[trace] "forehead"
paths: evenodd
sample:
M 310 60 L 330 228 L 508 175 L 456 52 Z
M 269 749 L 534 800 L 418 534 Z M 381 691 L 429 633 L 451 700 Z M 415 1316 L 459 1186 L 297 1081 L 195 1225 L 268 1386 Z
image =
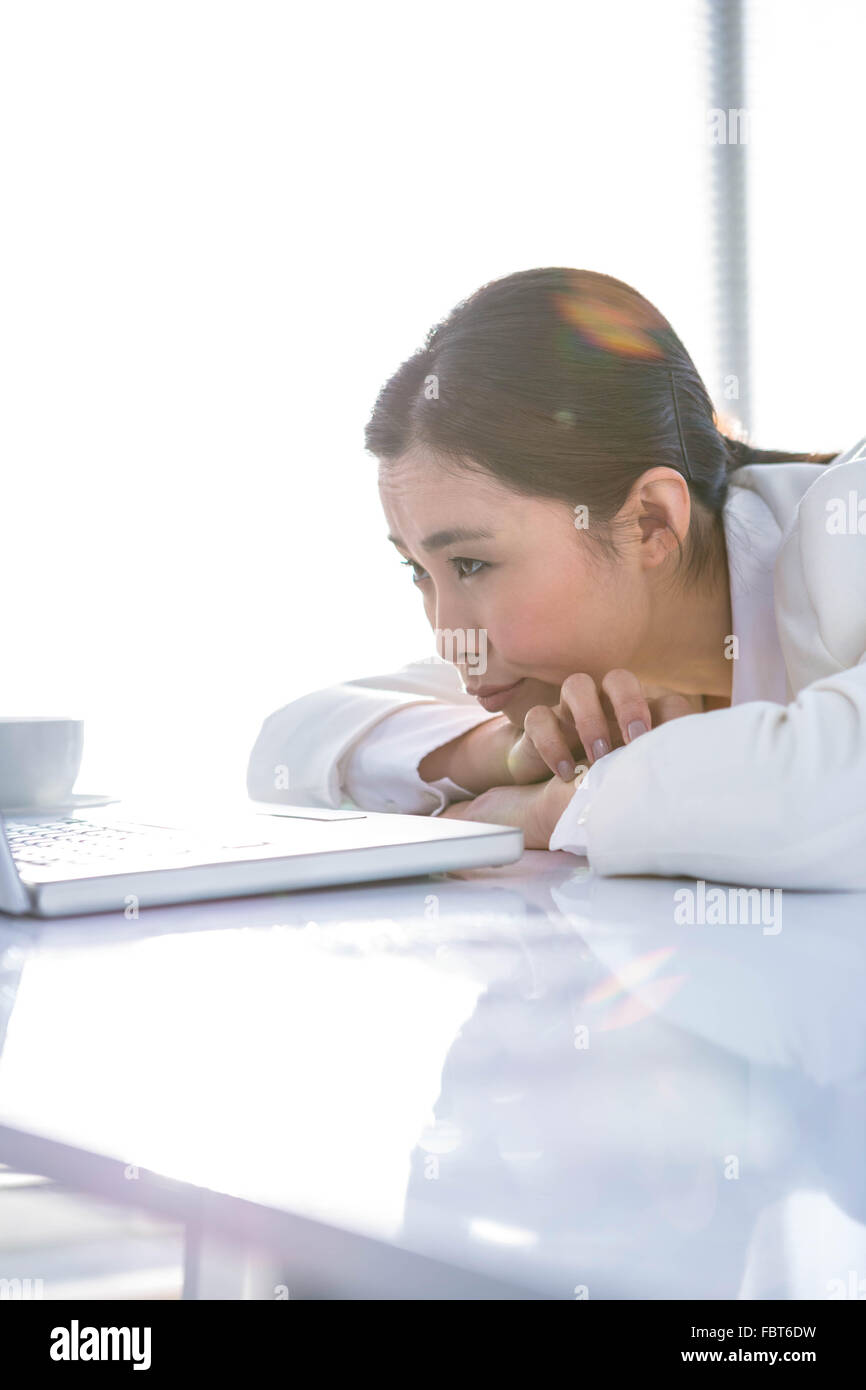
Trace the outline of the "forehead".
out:
M 527 500 L 497 480 L 473 467 L 463 468 L 438 461 L 431 455 L 418 452 L 405 455 L 398 461 L 380 464 L 378 478 L 380 499 L 392 532 L 408 543 L 425 534 L 451 526 L 485 523 L 488 529 L 501 529 L 507 526 Z

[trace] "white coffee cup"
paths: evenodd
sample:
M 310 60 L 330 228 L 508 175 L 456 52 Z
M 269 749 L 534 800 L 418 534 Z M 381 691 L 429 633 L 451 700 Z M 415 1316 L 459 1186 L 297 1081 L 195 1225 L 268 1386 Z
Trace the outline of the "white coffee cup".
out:
M 79 718 L 39 716 L 0 716 L 0 810 L 27 807 L 39 808 L 68 802 L 80 769 L 83 752 L 84 722 Z

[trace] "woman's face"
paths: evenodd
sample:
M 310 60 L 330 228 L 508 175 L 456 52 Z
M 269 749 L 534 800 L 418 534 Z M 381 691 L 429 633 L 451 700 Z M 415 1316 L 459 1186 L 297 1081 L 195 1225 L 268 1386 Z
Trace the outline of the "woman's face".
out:
M 575 672 L 585 672 L 599 682 L 610 669 L 629 666 L 649 619 L 649 594 L 640 562 L 626 557 L 615 561 L 591 547 L 567 503 L 519 495 L 484 472 L 447 469 L 419 449 L 379 468 L 379 490 L 391 537 L 420 590 L 428 622 L 436 633 L 465 633 L 465 649 L 439 644 L 440 655 L 454 662 L 469 693 L 512 686 L 501 695 L 479 700 L 486 709 L 501 711 L 519 728 L 532 705 L 558 703 L 562 681 Z

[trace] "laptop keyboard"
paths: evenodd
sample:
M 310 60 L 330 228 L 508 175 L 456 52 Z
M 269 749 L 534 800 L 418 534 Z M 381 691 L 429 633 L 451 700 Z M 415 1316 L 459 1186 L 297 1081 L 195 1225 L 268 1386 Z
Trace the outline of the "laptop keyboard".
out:
M 148 859 L 175 859 L 186 854 L 201 857 L 204 852 L 221 853 L 229 849 L 250 848 L 271 843 L 261 838 L 238 839 L 226 845 L 213 840 L 197 839 L 193 831 L 159 826 L 142 826 L 122 823 L 96 824 L 72 817 L 36 823 L 6 821 L 6 837 L 15 863 L 44 867 L 66 864 L 81 866 L 91 865 L 104 869 L 109 864 Z

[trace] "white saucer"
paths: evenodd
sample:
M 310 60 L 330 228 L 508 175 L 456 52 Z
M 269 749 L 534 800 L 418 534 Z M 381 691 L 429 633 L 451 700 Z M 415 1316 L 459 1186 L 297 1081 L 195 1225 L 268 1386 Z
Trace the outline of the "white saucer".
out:
M 119 796 L 92 794 L 72 793 L 68 799 L 62 803 L 42 805 L 37 807 L 29 806 L 5 807 L 0 806 L 0 815 L 6 816 L 17 815 L 48 815 L 110 804 L 121 800 Z

